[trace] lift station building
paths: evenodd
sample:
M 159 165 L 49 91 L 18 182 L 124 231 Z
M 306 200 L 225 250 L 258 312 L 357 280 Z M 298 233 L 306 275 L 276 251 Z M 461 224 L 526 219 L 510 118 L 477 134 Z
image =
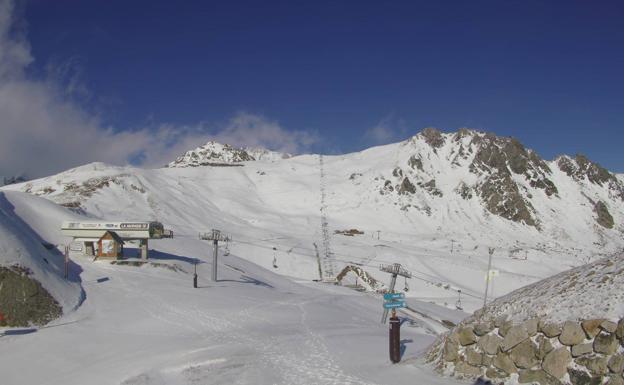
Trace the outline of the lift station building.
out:
M 98 256 L 102 253 L 102 239 L 108 239 L 114 241 L 115 245 L 121 246 L 121 253 L 123 253 L 123 244 L 127 241 L 138 241 L 140 246 L 142 259 L 148 259 L 149 255 L 148 244 L 148 239 L 158 239 L 171 236 L 173 232 L 164 230 L 163 225 L 159 222 L 90 222 L 64 221 L 61 226 L 61 233 L 66 236 L 72 237 L 73 241 L 70 246 L 70 250 L 76 252 L 82 252 L 83 254 L 96 256 L 96 244 Z

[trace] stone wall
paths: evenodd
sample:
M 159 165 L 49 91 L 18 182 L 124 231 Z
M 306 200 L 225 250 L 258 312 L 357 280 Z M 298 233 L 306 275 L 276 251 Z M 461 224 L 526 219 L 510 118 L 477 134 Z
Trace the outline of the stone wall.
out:
M 568 321 L 561 323 L 552 323 L 536 318 L 515 324 L 501 317 L 493 321 L 477 321 L 470 324 L 461 324 L 437 340 L 427 353 L 427 361 L 435 364 L 437 370 L 442 373 L 462 378 L 474 378 L 483 376 L 501 384 L 507 380 L 514 378 L 520 383 L 548 385 L 560 384 L 587 385 L 624 385 L 624 318 L 618 322 L 602 319 L 592 319 L 581 321 Z

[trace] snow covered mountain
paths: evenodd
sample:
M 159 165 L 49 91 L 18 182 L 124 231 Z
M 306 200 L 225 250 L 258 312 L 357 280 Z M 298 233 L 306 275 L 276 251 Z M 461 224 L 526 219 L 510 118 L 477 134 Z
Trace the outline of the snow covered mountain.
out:
M 622 179 L 580 155 L 546 161 L 514 139 L 466 129 L 453 133 L 443 133 L 434 129 L 426 129 L 406 141 L 339 156 L 303 155 L 285 159 L 257 160 L 246 151 L 213 142 L 191 151 L 165 169 L 148 170 L 93 163 L 52 176 L 3 188 L 38 195 L 90 217 L 125 220 L 159 220 L 182 236 L 196 237 L 197 232 L 218 228 L 233 235 L 232 247 L 254 262 L 270 268 L 275 258 L 281 273 L 308 279 L 319 277 L 315 246 L 324 243 L 319 210 L 322 195 L 331 237 L 329 243 L 336 268 L 335 275 L 347 266 L 362 265 L 377 279 L 387 279 L 377 271 L 378 263 L 400 262 L 413 271 L 421 273 L 422 281 L 411 282 L 442 302 L 455 303 L 454 295 L 438 288 L 456 289 L 477 295 L 481 290 L 489 247 L 494 247 L 494 266 L 512 279 L 501 279 L 493 291 L 502 294 L 560 271 L 621 250 L 623 246 L 624 184 Z M 340 232 L 356 228 L 365 234 L 346 237 Z M 199 167 L 221 163 L 241 165 L 237 167 Z M 462 274 L 448 274 L 442 266 Z
M 179 157 L 174 161 L 169 163 L 166 167 L 176 168 L 206 166 L 216 166 L 233 165 L 241 162 L 259 160 L 277 160 L 291 157 L 291 155 L 272 151 L 261 148 L 236 148 L 227 144 L 223 144 L 212 141 L 210 141 L 205 144 L 192 150 L 187 151 L 184 155 Z

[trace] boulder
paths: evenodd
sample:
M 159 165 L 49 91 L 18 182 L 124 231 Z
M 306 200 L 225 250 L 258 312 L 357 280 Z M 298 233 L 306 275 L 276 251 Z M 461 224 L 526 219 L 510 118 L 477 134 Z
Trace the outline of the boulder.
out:
M 621 352 L 620 354 L 616 354 L 611 357 L 608 362 L 608 367 L 610 371 L 614 373 L 621 374 L 624 370 L 624 356 Z
M 561 383 L 558 379 L 554 378 L 543 370 L 523 370 L 519 372 L 518 382 L 522 384 L 527 383 L 534 384 L 532 383 L 537 383 L 541 385 L 560 385 Z
M 621 376 L 617 375 L 612 375 L 607 382 L 606 385 L 624 385 L 624 380 Z
M 525 340 L 529 338 L 528 333 L 524 325 L 517 325 L 519 326 L 514 326 L 509 329 L 506 334 L 501 344 L 501 350 L 505 352 L 509 351 L 511 349 Z M 500 328 L 499 331 L 500 334 Z
M 527 331 L 530 337 L 532 337 L 536 335 L 538 331 L 539 320 L 538 318 L 534 318 L 526 321 L 523 324 Z
M 592 343 L 583 343 L 585 344 L 580 344 L 572 346 L 571 351 L 572 357 L 577 357 L 588 354 L 593 353 L 593 348 Z
M 471 365 L 474 366 L 478 366 L 482 365 L 483 361 L 483 353 L 477 352 L 472 346 L 468 348 L 467 348 L 465 352 L 466 362 Z
M 600 325 L 600 326 L 602 330 L 603 330 L 609 333 L 615 333 L 617 329 L 618 324 L 612 321 L 606 320 Z
M 488 354 L 493 355 L 497 354 L 500 345 L 503 339 L 496 335 L 492 334 L 490 335 L 486 335 L 479 339 L 477 346 L 483 351 Z
M 467 364 L 467 363 L 460 361 L 455 366 L 455 375 L 460 375 L 460 376 L 472 378 L 481 375 L 481 368 Z
M 549 339 L 543 336 L 544 335 L 539 335 L 536 340 L 538 344 L 537 358 L 542 361 L 546 355 L 554 349 Z
M 591 339 L 595 337 L 600 331 L 600 325 L 606 320 L 604 319 L 592 319 L 588 320 L 582 321 L 581 325 L 587 336 L 587 338 Z
M 468 326 L 469 327 L 461 327 L 456 333 L 459 343 L 463 346 L 467 346 L 473 344 L 477 342 L 477 337 L 474 333 L 472 327 Z
M 624 318 L 622 318 L 618 323 L 616 330 L 616 336 L 620 339 L 624 339 Z
M 583 356 L 575 359 L 576 364 L 583 366 L 593 375 L 604 375 L 608 373 L 608 361 L 607 357 L 595 356 Z
M 570 368 L 568 372 L 570 379 L 571 385 L 600 385 L 602 382 L 602 376 L 594 377 L 590 376 L 589 374 L 581 370 L 574 369 Z
M 529 369 L 538 364 L 539 362 L 536 357 L 537 349 L 536 345 L 529 339 L 527 339 L 522 342 L 513 348 L 510 353 L 510 357 L 518 368 L 525 369 Z
M 446 338 L 444 345 L 443 354 L 444 360 L 450 362 L 456 362 L 458 358 L 459 343 L 455 340 L 454 339 L 449 337 L 450 338 Z
M 502 323 L 498 330 L 498 334 L 503 337 L 505 337 L 510 329 L 513 327 L 513 321 L 509 320 Z
M 554 377 L 558 379 L 562 377 L 566 373 L 567 367 L 570 362 L 572 358 L 570 352 L 564 347 L 556 349 L 547 354 L 542 363 L 542 368 L 549 374 Z
M 517 368 L 516 368 L 514 363 L 511 359 L 507 353 L 499 352 L 494 359 L 492 363 L 493 366 L 501 370 L 509 375 L 517 372 Z
M 559 340 L 562 344 L 570 346 L 575 345 L 582 343 L 585 339 L 585 334 L 582 328 L 578 323 L 570 321 L 566 321 L 563 326 L 561 334 L 559 336 Z
M 618 341 L 615 334 L 610 334 L 602 333 L 594 338 L 593 348 L 596 353 L 602 353 L 600 354 L 610 355 L 616 352 L 618 345 Z
M 492 379 L 500 379 L 504 378 L 508 376 L 508 374 L 504 372 L 493 367 L 488 367 L 485 374 L 487 378 Z
M 474 326 L 474 333 L 478 336 L 483 336 L 487 334 L 493 330 L 494 326 L 492 322 L 480 322 L 475 325 Z
M 550 338 L 556 337 L 560 335 L 562 330 L 562 329 L 561 325 L 554 323 L 543 323 L 545 324 L 541 325 L 540 330 L 543 334 Z
M 503 323 L 507 321 L 507 315 L 501 315 L 495 319 L 494 324 L 496 328 L 500 328 L 501 327 Z

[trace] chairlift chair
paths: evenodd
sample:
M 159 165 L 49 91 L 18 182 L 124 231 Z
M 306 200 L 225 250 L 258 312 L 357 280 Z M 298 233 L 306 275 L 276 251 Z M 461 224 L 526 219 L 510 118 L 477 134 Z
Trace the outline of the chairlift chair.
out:
M 272 262 L 273 268 L 278 268 L 276 254 L 276 249 L 277 251 L 276 247 L 273 247 L 274 253 L 273 264 Z
M 407 278 L 405 277 L 404 287 L 404 291 L 407 292 L 409 291 L 409 287 L 407 283 Z

